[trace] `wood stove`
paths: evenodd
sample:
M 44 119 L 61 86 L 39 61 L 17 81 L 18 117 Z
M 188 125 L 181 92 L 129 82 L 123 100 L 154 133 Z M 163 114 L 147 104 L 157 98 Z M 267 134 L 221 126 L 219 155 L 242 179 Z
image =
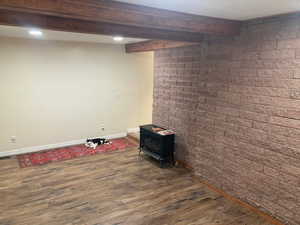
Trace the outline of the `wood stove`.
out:
M 165 163 L 170 163 L 174 164 L 174 146 L 175 134 L 161 127 L 151 124 L 147 125 L 140 126 L 140 152 L 142 152 L 154 158 L 160 162 L 160 166 L 163 167 Z

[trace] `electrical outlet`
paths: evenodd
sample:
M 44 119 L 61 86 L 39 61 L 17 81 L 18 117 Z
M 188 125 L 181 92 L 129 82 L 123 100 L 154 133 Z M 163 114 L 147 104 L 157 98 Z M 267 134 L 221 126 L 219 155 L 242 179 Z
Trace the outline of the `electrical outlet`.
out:
M 105 128 L 104 124 L 99 124 L 99 128 L 102 132 L 103 130 L 104 132 Z
M 11 136 L 10 141 L 10 143 L 16 143 L 16 136 Z

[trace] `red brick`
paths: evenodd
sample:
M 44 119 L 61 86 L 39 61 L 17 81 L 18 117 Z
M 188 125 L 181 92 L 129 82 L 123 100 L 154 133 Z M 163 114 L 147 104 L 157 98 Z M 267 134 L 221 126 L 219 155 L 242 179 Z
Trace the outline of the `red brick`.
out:
M 235 116 L 239 116 L 239 110 L 234 108 L 224 107 L 216 107 L 216 112 L 221 113 L 223 113 L 229 115 Z
M 294 73 L 294 78 L 299 79 L 300 79 L 300 70 L 295 70 Z
M 269 131 L 269 125 L 268 123 L 264 123 L 256 121 L 253 121 L 253 128 L 260 130 L 262 130 L 266 132 Z
M 239 125 L 239 126 L 250 127 L 248 128 L 252 127 L 253 121 L 245 119 L 238 118 L 233 116 L 229 116 L 229 114 L 226 118 L 226 122 L 227 122 Z
M 270 113 L 275 116 L 284 117 L 293 119 L 297 119 L 300 120 L 300 110 L 296 109 L 292 109 L 279 107 L 273 107 L 270 109 Z
M 290 97 L 293 99 L 300 99 L 300 89 L 298 90 L 292 89 L 294 90 L 290 90 Z
M 269 117 L 270 116 L 259 113 L 247 111 L 241 111 L 240 113 L 240 117 L 246 119 L 251 120 L 264 122 L 268 122 L 269 121 Z
M 270 176 L 277 178 L 280 174 L 280 170 L 278 169 L 276 169 L 266 166 L 265 165 L 263 171 L 265 172 L 263 173 L 269 176 Z
M 278 49 L 288 49 L 286 48 L 296 49 L 300 47 L 300 39 L 287 39 L 289 40 L 284 40 L 278 41 Z
M 153 112 L 153 122 L 166 127 L 170 127 L 176 131 L 176 157 L 192 165 L 199 176 L 226 191 L 255 205 L 263 207 L 265 211 L 275 213 L 276 216 L 293 225 L 299 224 L 300 174 L 300 93 L 300 47 L 299 18 L 293 18 L 286 21 L 274 18 L 272 20 L 262 19 L 249 22 L 247 26 L 242 29 L 241 35 L 233 39 L 210 38 L 208 43 L 196 48 L 191 47 L 163 50 L 155 54 L 155 70 Z
M 288 163 L 282 166 L 282 171 L 288 173 L 297 177 L 300 177 L 300 167 L 295 167 L 297 166 L 289 165 Z
M 276 49 L 277 45 L 276 41 L 263 41 L 257 42 L 259 41 L 255 41 L 251 40 L 253 41 L 244 42 L 242 47 L 247 50 L 249 51 L 250 50 L 262 51 L 263 50 L 271 50 Z
M 260 55 L 261 59 L 284 59 L 289 58 L 287 59 L 294 58 L 295 58 L 296 54 L 295 50 L 273 50 L 271 51 L 262 51 Z
M 294 74 L 294 70 L 284 69 L 259 69 L 257 72 L 258 76 L 264 78 L 275 78 L 280 79 L 293 78 Z
M 277 125 L 281 125 L 282 126 L 295 128 L 300 129 L 300 120 L 291 119 L 287 118 L 279 117 L 273 117 L 275 116 L 271 117 L 270 123 Z

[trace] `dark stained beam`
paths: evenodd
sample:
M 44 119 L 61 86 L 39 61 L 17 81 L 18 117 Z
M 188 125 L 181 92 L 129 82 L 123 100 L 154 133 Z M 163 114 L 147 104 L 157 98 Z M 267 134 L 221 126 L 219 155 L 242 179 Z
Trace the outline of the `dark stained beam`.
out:
M 235 35 L 239 33 L 240 26 L 240 22 L 229 20 L 193 15 L 165 10 L 117 2 L 109 0 L 25 0 L 0 0 L 0 9 L 4 9 L 37 15 L 51 16 L 95 22 L 114 24 L 146 29 L 155 29 L 167 31 L 214 34 L 217 35 Z
M 159 39 L 180 41 L 193 42 L 198 42 L 203 39 L 203 35 L 198 33 L 168 31 L 156 29 L 140 28 L 130 26 L 113 24 L 101 22 L 92 22 L 90 21 L 50 16 L 39 15 L 14 11 L 4 10 L 0 10 L 0 24 L 3 25 L 17 26 L 28 27 L 34 27 L 52 30 L 61 31 L 95 34 L 112 35 L 121 35 L 125 37 L 130 37 L 150 39 Z
M 145 41 L 136 43 L 132 43 L 128 44 L 125 45 L 126 53 L 131 53 L 140 52 L 153 51 L 161 49 L 171 48 L 175 48 L 194 45 L 198 45 L 201 43 L 183 42 L 176 41 L 158 40 L 151 40 L 149 41 Z

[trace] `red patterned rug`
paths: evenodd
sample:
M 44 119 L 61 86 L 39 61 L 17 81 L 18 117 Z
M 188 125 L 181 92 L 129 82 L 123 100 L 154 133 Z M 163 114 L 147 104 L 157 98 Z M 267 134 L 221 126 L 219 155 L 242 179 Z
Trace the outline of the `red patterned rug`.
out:
M 125 150 L 125 149 L 138 146 L 137 143 L 132 142 L 125 138 L 121 138 L 119 139 L 115 139 L 111 140 L 112 144 L 106 144 L 98 146 L 96 149 L 90 148 L 85 147 L 87 146 L 81 145 L 73 146 L 44 151 L 22 155 L 18 155 L 17 158 L 19 162 L 20 167 L 22 168 L 39 165 L 42 165 L 53 162 L 62 161 L 74 158 L 98 154 L 98 153 L 109 152 L 119 150 Z

